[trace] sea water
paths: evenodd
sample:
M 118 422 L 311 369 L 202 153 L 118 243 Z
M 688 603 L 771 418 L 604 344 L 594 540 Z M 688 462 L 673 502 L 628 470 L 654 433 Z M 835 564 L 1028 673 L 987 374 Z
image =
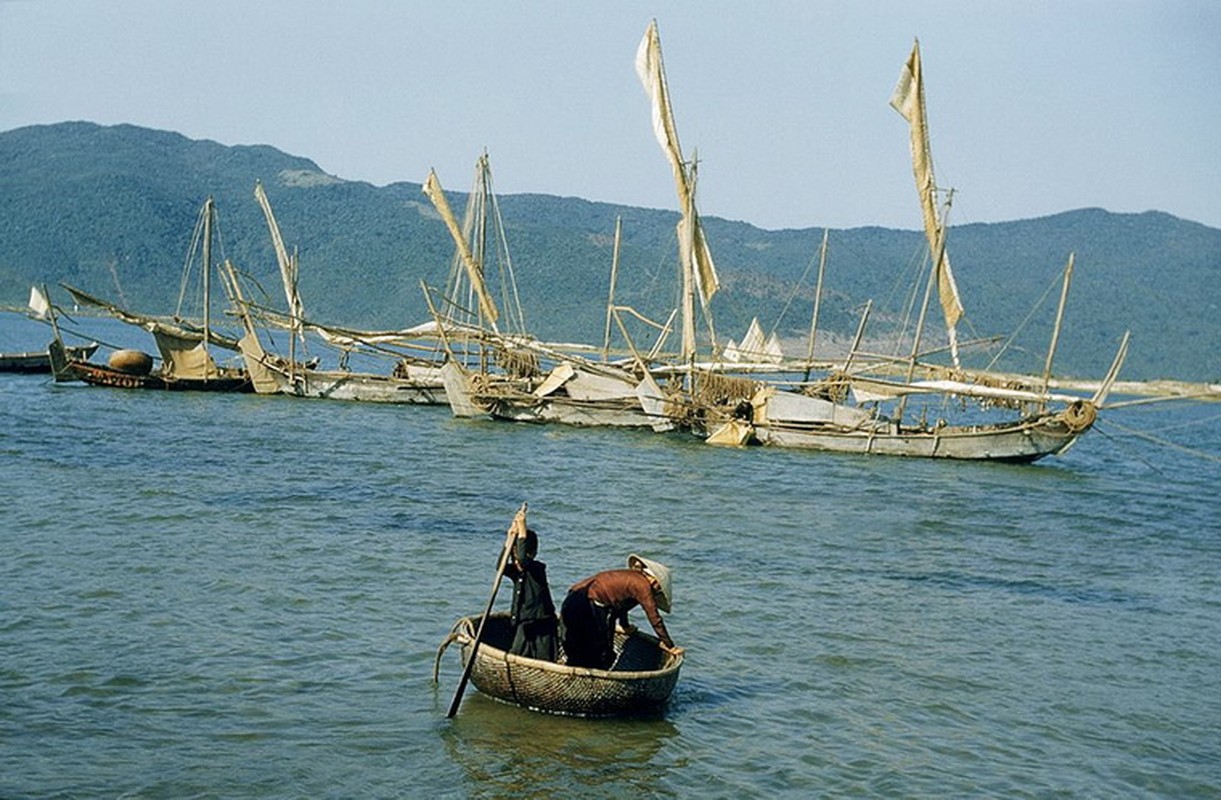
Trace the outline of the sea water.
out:
M 52 384 L 46 376 L 0 376 L 0 797 L 947 797 L 1218 797 L 1221 793 L 1221 440 L 1217 406 L 1168 404 L 1113 411 L 1064 456 L 1021 467 L 763 449 L 721 449 L 678 435 L 457 420 L 446 409 L 272 397 L 153 392 Z M 524 501 L 558 600 L 569 584 L 638 552 L 672 567 L 675 604 L 666 624 L 688 655 L 674 695 L 660 715 L 642 720 L 594 721 L 546 716 L 499 704 L 468 687 L 456 719 L 445 718 L 462 669 L 452 647 L 433 685 L 434 656 L 454 622 L 486 605 L 505 528 Z M 14 315 L 0 315 L 2 350 L 40 348 L 47 332 Z

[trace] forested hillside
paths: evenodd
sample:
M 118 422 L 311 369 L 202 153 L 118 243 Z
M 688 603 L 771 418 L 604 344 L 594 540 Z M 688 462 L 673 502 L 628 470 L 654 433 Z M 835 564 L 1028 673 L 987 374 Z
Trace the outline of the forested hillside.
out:
M 171 313 L 199 207 L 209 193 L 219 208 L 224 254 L 277 298 L 279 281 L 269 235 L 252 191 L 257 179 L 264 183 L 289 249 L 299 253 L 302 290 L 308 314 L 322 321 L 372 329 L 417 324 L 428 317 L 420 282 L 443 286 L 450 269 L 453 242 L 416 182 L 379 187 L 326 175 L 311 161 L 264 146 L 229 146 L 131 126 L 104 127 L 81 121 L 0 132 L 0 304 L 22 305 L 32 284 L 65 282 L 147 313 Z M 1156 212 L 1121 214 L 1086 208 L 1038 219 L 952 228 L 949 249 L 967 314 L 962 338 L 984 338 L 1018 332 L 1000 367 L 1040 370 L 1059 293 L 1059 276 L 1071 251 L 1076 253 L 1076 269 L 1057 361 L 1057 373 L 1085 377 L 1104 373 L 1125 328 L 1134 334 L 1124 378 L 1221 379 L 1221 231 Z M 506 195 L 499 200 L 520 297 L 531 332 L 543 338 L 601 342 L 616 218 L 622 217 L 623 233 L 616 300 L 663 320 L 677 295 L 676 212 L 538 195 Z M 724 285 L 712 303 L 719 336 L 740 336 L 753 315 L 779 332 L 796 356 L 808 329 L 822 228 L 772 231 L 710 217 L 705 230 Z M 875 301 L 867 335 L 877 343 L 922 296 L 916 276 L 926 255 L 922 233 L 880 228 L 830 230 L 820 342 L 851 338 L 866 300 Z M 470 174 L 441 176 L 452 206 L 461 213 Z

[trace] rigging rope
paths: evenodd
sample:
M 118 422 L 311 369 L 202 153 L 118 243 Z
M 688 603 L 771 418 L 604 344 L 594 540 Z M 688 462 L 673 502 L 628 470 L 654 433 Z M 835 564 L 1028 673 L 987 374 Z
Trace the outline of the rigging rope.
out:
M 1067 266 L 1050 282 L 1042 295 L 1037 301 L 1019 325 L 1011 333 L 985 368 L 985 371 L 991 370 L 1013 342 L 1018 334 L 1031 319 L 1046 300 L 1051 291 L 1062 279 Z
M 1221 456 L 1216 455 L 1181 445 L 1159 437 L 1127 427 L 1110 420 L 1108 424 L 1115 427 L 1128 434 L 1147 441 L 1174 449 L 1184 453 L 1208 460 L 1221 463 Z

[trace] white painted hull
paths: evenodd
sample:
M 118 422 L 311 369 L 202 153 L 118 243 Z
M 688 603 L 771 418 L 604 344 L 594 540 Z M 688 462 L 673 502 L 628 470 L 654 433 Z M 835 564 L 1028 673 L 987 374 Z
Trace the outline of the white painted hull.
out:
M 797 423 L 771 423 L 754 427 L 754 439 L 765 445 L 850 453 L 972 460 L 990 460 L 1012 462 L 1030 462 L 1066 451 L 1087 428 L 1075 428 L 1066 423 L 1061 414 L 1046 414 L 1009 423 L 972 426 L 948 426 L 938 429 L 919 429 L 846 430 L 823 426 L 803 426 Z
M 294 376 L 295 380 L 285 376 L 278 392 L 295 396 L 352 401 L 407 404 L 437 405 L 446 403 L 444 384 L 439 380 L 428 380 L 406 379 L 374 374 L 307 370 Z
M 254 337 L 248 334 L 240 342 L 242 353 L 256 391 L 260 394 L 283 394 L 300 397 L 383 403 L 436 405 L 446 403 L 445 386 L 440 368 L 409 366 L 407 376 L 402 377 L 336 370 L 299 369 L 290 372 L 284 360 L 266 353 Z

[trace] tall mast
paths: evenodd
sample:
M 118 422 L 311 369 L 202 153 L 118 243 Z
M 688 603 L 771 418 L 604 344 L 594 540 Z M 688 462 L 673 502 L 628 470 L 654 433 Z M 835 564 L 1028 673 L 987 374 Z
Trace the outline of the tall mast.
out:
M 435 172 L 431 169 L 422 189 L 432 202 L 449 230 L 456 246 L 460 260 L 466 271 L 472 290 L 476 297 L 482 319 L 492 328 L 493 332 L 498 332 L 497 321 L 499 313 L 493 300 L 488 292 L 483 273 L 483 264 L 471 251 L 466 238 L 449 205 Z
M 1064 276 L 1061 295 L 1057 310 L 1053 332 L 1046 359 L 1043 377 L 1043 389 L 1044 395 L 1048 391 L 1054 354 L 1057 348 L 1060 331 L 1074 266 L 1075 253 L 1070 253 Z M 1045 401 L 1041 404 L 1045 408 Z
M 210 286 L 212 225 L 213 217 L 213 198 L 209 195 L 205 202 L 205 209 L 203 243 L 203 265 L 202 269 L 203 289 L 203 343 L 206 351 L 209 342 L 210 330 Z
M 609 357 L 609 347 L 613 312 L 615 291 L 620 252 L 621 238 L 621 227 L 622 217 L 618 215 L 616 221 L 609 290 L 605 326 L 603 352 L 603 361 L 607 361 Z
M 804 380 L 808 383 L 813 363 L 815 344 L 815 339 L 819 314 L 825 268 L 829 229 L 825 229 L 820 250 L 820 261 L 816 287 L 808 345 Z
M 951 353 L 955 366 L 959 365 L 956 325 L 964 312 L 945 248 L 945 231 L 948 221 L 945 214 L 938 220 L 936 204 L 936 184 L 929 141 L 926 106 L 919 44 L 917 40 L 902 70 L 890 102 L 891 106 L 908 121 L 913 170 L 930 252 L 934 256 L 933 270 L 945 319 Z
M 697 158 L 688 164 L 683 158 L 676 131 L 662 57 L 659 33 L 655 19 L 650 24 L 637 50 L 635 65 L 637 74 L 651 101 L 653 133 L 672 167 L 682 218 L 678 230 L 679 246 L 683 272 L 683 325 L 682 360 L 694 361 L 695 343 L 694 296 L 697 287 L 705 310 L 719 287 L 719 281 L 694 204 Z M 715 341 L 710 314 L 706 313 L 711 335 Z
M 683 211 L 683 218 L 680 224 L 680 260 L 682 275 L 681 323 L 682 329 L 682 361 L 692 363 L 695 357 L 696 343 L 694 302 L 695 298 L 694 264 L 695 254 L 695 235 L 696 227 L 693 214 L 694 192 L 690 190 L 686 196 L 686 206 Z M 694 167 L 692 167 L 692 174 L 687 184 L 693 188 L 694 180 Z
M 927 312 L 934 283 L 938 280 L 938 265 L 945 253 L 946 239 L 946 230 L 944 225 L 938 230 L 938 245 L 933 255 L 933 261 L 914 335 L 911 353 L 909 359 L 906 381 L 910 383 L 913 379 L 921 343 Z M 896 416 L 897 420 L 901 420 L 906 406 L 907 394 L 900 399 L 897 409 Z M 947 200 L 947 218 L 949 205 L 952 199 L 951 193 L 951 200 Z M 955 363 L 957 359 L 955 352 Z

